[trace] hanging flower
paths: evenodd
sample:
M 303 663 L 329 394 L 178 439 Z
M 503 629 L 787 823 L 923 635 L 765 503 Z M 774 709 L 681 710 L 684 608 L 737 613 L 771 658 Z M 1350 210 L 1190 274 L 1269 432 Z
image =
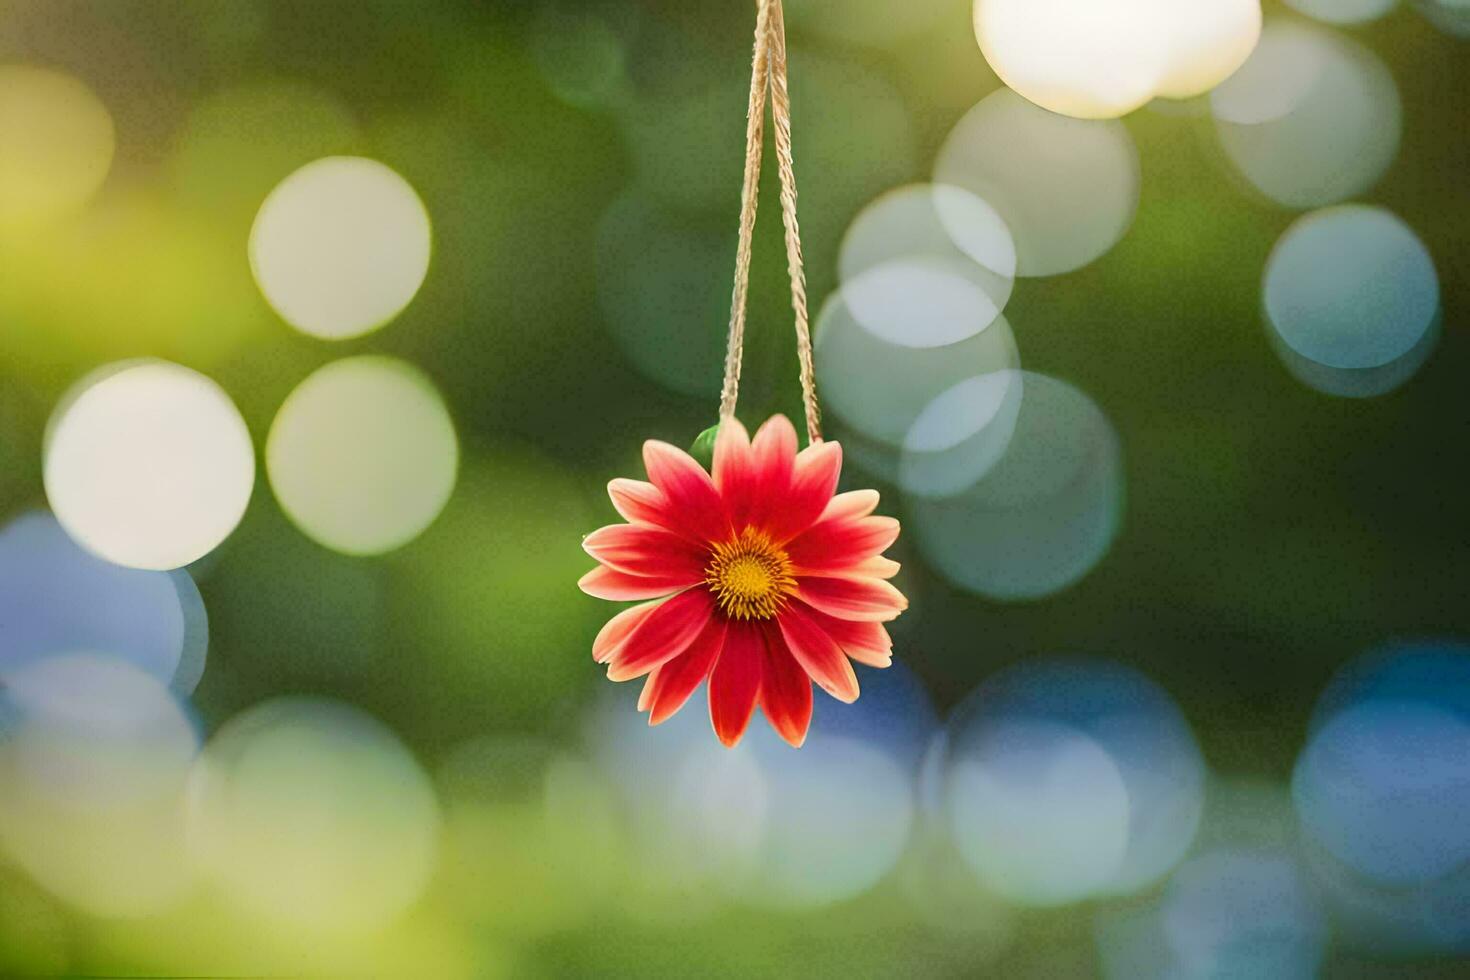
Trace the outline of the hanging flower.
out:
M 725 420 L 715 441 L 712 476 L 682 449 L 650 439 L 642 452 L 651 483 L 617 478 L 608 487 L 614 506 L 629 523 L 604 527 L 585 537 L 584 548 L 601 564 L 578 582 L 588 595 L 615 601 L 649 600 L 613 616 L 593 642 L 593 658 L 609 665 L 608 678 L 620 682 L 647 675 L 639 705 L 656 725 L 676 713 L 706 678 L 711 721 L 718 738 L 729 747 L 739 742 L 758 703 L 775 730 L 794 747 L 804 743 L 813 709 L 811 681 L 842 702 L 854 702 L 860 691 L 849 659 L 880 668 L 891 664 L 891 641 L 883 625 L 905 609 L 908 601 L 888 581 L 900 566 L 881 555 L 900 533 L 897 520 L 872 515 L 880 496 L 873 490 L 835 494 L 841 466 L 840 444 L 820 441 L 798 453 L 796 431 L 783 415 L 767 420 L 752 441 L 737 420 Z

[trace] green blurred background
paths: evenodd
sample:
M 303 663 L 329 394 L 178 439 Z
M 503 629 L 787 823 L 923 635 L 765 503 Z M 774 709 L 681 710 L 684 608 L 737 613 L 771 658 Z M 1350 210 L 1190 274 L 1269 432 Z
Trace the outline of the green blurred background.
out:
M 925 867 L 921 834 L 876 886 L 817 909 L 712 901 L 648 881 L 614 816 L 615 777 L 588 761 L 585 728 L 609 686 L 587 654 L 608 607 L 577 592 L 583 534 L 615 519 L 602 488 L 612 476 L 639 476 L 642 439 L 687 443 L 715 420 L 735 243 L 753 5 L 624 0 L 486 3 L 0 0 L 0 62 L 54 67 L 86 82 L 113 117 L 117 147 L 105 182 L 81 215 L 0 238 L 0 515 L 45 506 L 40 451 L 48 415 L 70 385 L 99 364 L 148 354 L 205 372 L 233 396 L 260 449 L 278 406 L 311 370 L 348 354 L 383 353 L 417 364 L 442 393 L 460 438 L 460 476 L 448 506 L 422 537 L 379 559 L 338 555 L 307 538 L 282 514 L 262 471 L 240 529 L 191 571 L 209 614 L 209 661 L 191 703 L 206 736 L 252 705 L 287 694 L 341 699 L 382 721 L 431 775 L 445 816 L 436 874 L 405 917 L 361 935 L 266 929 L 210 892 L 136 919 L 89 916 L 0 860 L 0 973 L 97 975 L 1099 976 L 1094 903 L 1040 911 L 1003 909 L 952 867 Z M 998 669 L 1044 654 L 1097 655 L 1137 667 L 1175 698 L 1215 777 L 1280 786 L 1291 776 L 1317 695 L 1342 663 L 1393 638 L 1470 635 L 1470 511 L 1467 502 L 1470 239 L 1470 58 L 1465 45 L 1406 6 L 1351 34 L 1389 66 L 1404 104 L 1396 162 L 1363 199 L 1391 208 L 1419 234 L 1439 269 L 1443 336 L 1422 370 L 1399 390 L 1373 399 L 1333 398 L 1300 384 L 1280 365 L 1261 322 L 1261 277 L 1271 246 L 1299 214 L 1250 191 L 1222 159 L 1208 114 L 1147 108 L 1124 119 L 1142 162 L 1141 202 L 1129 233 L 1101 259 L 1072 274 L 1018 281 L 1007 311 L 1025 369 L 1061 378 L 1090 394 L 1117 430 L 1127 475 L 1122 525 L 1107 555 L 1075 586 L 1031 603 L 993 602 L 947 584 L 905 538 L 897 548 L 913 610 L 895 625 L 896 657 L 920 678 L 940 717 Z M 837 249 L 852 218 L 884 190 L 929 178 L 938 147 L 965 111 L 1000 86 L 976 48 L 966 2 L 789 2 L 795 150 L 811 293 L 818 301 L 837 288 Z M 385 329 L 342 343 L 303 337 L 275 316 L 252 280 L 245 242 L 265 194 L 302 164 L 343 153 L 383 161 L 414 186 L 433 221 L 433 260 L 417 298 Z M 741 413 L 748 425 L 775 411 L 801 415 L 771 160 L 763 177 Z M 1408 966 L 1331 944 L 1323 974 L 1396 977 Z M 843 487 L 879 485 L 886 512 L 905 517 L 897 490 L 849 464 Z M 1457 960 L 1415 959 L 1414 976 L 1464 975 Z M 550 820 L 539 803 L 547 792 L 571 793 L 562 817 Z

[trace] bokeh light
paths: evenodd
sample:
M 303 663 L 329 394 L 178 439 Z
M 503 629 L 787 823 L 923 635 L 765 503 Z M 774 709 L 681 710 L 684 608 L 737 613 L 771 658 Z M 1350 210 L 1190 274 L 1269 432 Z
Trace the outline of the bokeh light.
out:
M 1317 362 L 1345 369 L 1378 367 L 1400 357 L 1417 343 L 1438 311 L 1439 291 L 1435 266 L 1422 242 L 1402 220 L 1383 208 L 1354 205 L 1316 211 L 1294 223 L 1279 240 L 1266 267 L 1264 304 L 1274 326 L 1293 349 Z
M 1348 662 L 1337 671 L 1318 697 L 1311 720 L 1311 728 L 1314 733 L 1343 710 L 1367 701 L 1387 701 L 1434 704 L 1462 718 L 1470 719 L 1470 643 L 1446 638 L 1406 640 L 1390 642 Z
M 585 108 L 601 107 L 625 96 L 627 55 L 624 40 L 611 17 L 600 11 L 579 9 L 564 0 L 540 5 L 532 26 L 531 53 L 546 84 L 558 98 L 572 105 Z M 616 13 L 625 17 L 631 13 L 625 8 Z
M 1288 980 L 1320 976 L 1327 946 L 1327 924 L 1299 867 L 1279 852 L 1216 851 L 1191 861 L 1180 873 L 1161 905 L 1099 913 L 1096 934 L 1104 975 L 1109 980 L 1128 980 L 1139 977 L 1201 978 L 1226 976 L 1252 980 Z
M 793 136 L 800 185 L 802 238 L 809 269 L 820 271 L 834 268 L 844 229 L 861 206 L 885 190 L 912 180 L 923 170 L 919 126 L 898 75 L 879 65 L 849 57 L 840 58 L 800 45 L 793 39 L 789 68 L 792 115 L 804 136 Z M 855 140 L 844 119 L 864 118 L 865 137 Z M 737 150 L 727 159 L 739 164 L 740 128 L 737 124 L 730 146 Z M 732 196 L 730 210 L 721 212 L 727 223 L 736 210 Z M 724 186 L 732 193 L 740 184 L 734 178 Z M 742 96 L 735 118 L 744 112 L 745 100 Z M 733 74 L 743 82 L 749 73 L 743 70 Z M 774 232 L 774 216 L 768 211 L 766 219 Z M 777 201 L 774 193 L 766 198 L 768 208 Z
M 1133 220 L 1139 197 L 1140 174 L 1137 150 L 1127 130 L 1118 122 L 1069 119 L 1046 111 L 1005 90 L 990 94 L 967 113 L 952 130 L 938 154 L 933 170 L 935 183 L 963 188 L 982 199 L 998 213 L 1014 239 L 1019 276 L 1049 276 L 1075 270 L 1097 259 L 1120 240 Z M 963 226 L 963 219 L 946 219 L 946 224 Z
M 1318 976 L 1327 952 L 1329 928 L 1326 912 L 1311 876 L 1297 857 L 1289 796 L 1279 785 L 1253 779 L 1230 778 L 1212 781 L 1207 793 L 1207 805 L 1194 855 L 1179 867 L 1162 891 L 1142 903 L 1099 909 L 1094 918 L 1094 934 L 1104 974 L 1111 980 L 1144 976 L 1194 978 L 1227 976 L 1265 979 Z
M 1119 528 L 1123 503 L 1123 463 L 1118 437 L 1107 417 L 1089 397 L 1066 382 L 1025 371 L 1013 432 L 1003 454 L 974 485 L 951 497 L 913 500 L 911 521 L 921 553 L 946 579 L 972 592 L 1003 601 L 1034 600 L 1060 592 L 1086 575 L 1105 556 Z
M 1340 859 L 1368 877 L 1390 885 L 1409 884 L 1441 876 L 1470 861 L 1470 828 L 1462 818 L 1470 804 L 1470 724 L 1453 714 L 1422 704 L 1386 701 L 1353 706 L 1335 716 L 1318 731 L 1298 762 L 1292 785 L 1306 830 Z
M 1323 369 L 1318 376 L 1303 377 L 1316 388 L 1344 394 L 1377 394 L 1406 380 L 1423 362 L 1437 334 L 1434 328 L 1440 311 L 1439 283 L 1435 264 L 1418 236 L 1399 217 L 1382 208 L 1349 204 L 1314 212 L 1296 221 L 1279 239 L 1268 260 L 1263 282 L 1264 304 L 1269 330 L 1302 361 Z M 1345 387 L 1368 372 L 1379 383 L 1356 389 Z
M 765 817 L 752 879 L 741 892 L 744 898 L 780 908 L 816 908 L 853 898 L 873 888 L 897 863 L 908 842 L 914 815 L 912 779 L 880 743 L 834 735 L 810 741 L 796 754 L 771 744 L 758 760 L 766 782 Z
M 1470 647 L 1450 640 L 1425 640 L 1391 643 L 1347 664 L 1335 676 L 1317 703 L 1307 744 L 1298 758 L 1292 786 L 1297 818 L 1310 847 L 1306 855 L 1350 946 L 1379 955 L 1470 950 L 1470 927 L 1462 913 L 1470 894 L 1470 841 L 1463 816 L 1470 799 Z
M 1442 320 L 1436 315 L 1416 344 L 1398 358 L 1377 367 L 1350 369 L 1332 367 L 1304 356 L 1288 345 L 1277 331 L 1268 327 L 1268 340 L 1289 373 L 1307 387 L 1326 394 L 1348 398 L 1371 398 L 1396 390 L 1412 379 L 1425 364 L 1438 345 L 1442 330 Z
M 255 454 L 244 422 L 228 395 L 212 380 L 183 366 L 163 361 L 141 360 L 108 365 L 78 382 L 56 408 L 48 425 L 44 461 L 45 488 L 52 510 L 66 531 L 85 548 L 118 565 L 167 571 L 188 564 L 210 552 L 233 531 L 243 515 L 254 484 Z
M 1280 852 L 1218 850 L 1193 858 L 1174 875 L 1162 900 L 1161 921 L 1164 942 L 1190 976 L 1227 976 L 1259 980 L 1288 980 L 1318 976 L 1326 952 L 1328 925 L 1319 900 L 1299 863 Z
M 847 229 L 839 260 L 840 290 L 826 301 L 817 319 L 818 376 L 826 399 L 848 430 L 843 433 L 849 453 L 858 464 L 919 493 L 941 493 L 955 483 L 957 470 L 965 487 L 974 481 L 1008 436 L 1018 398 L 1008 380 L 1017 376 L 1018 356 L 1011 327 L 1002 314 L 1015 282 L 1016 253 L 1008 228 L 993 207 L 967 191 L 953 186 L 913 184 L 891 190 L 868 204 Z M 988 448 L 975 452 L 978 440 Z
M 338 340 L 360 336 L 386 324 L 400 313 L 414 297 L 428 272 L 431 247 L 430 220 L 423 202 L 404 179 L 383 163 L 360 157 L 327 157 L 301 167 L 276 186 L 261 206 L 250 234 L 249 254 L 256 281 L 268 301 L 281 317 L 302 332 L 321 338 Z
M 1127 790 L 1116 764 L 1097 742 L 1073 727 L 1024 717 L 998 719 L 969 734 L 965 747 L 952 749 L 945 792 L 951 831 L 962 855 L 988 888 L 1015 904 L 1043 906 L 1061 905 L 1080 900 L 1102 889 L 1121 869 L 1127 846 L 1130 814 Z
M 1170 99 L 1190 99 L 1204 94 L 1228 79 L 1245 63 L 1258 43 L 1262 28 L 1261 0 L 1187 0 L 1164 4 L 1162 13 L 1168 20 L 1170 32 L 1170 62 L 1158 87 L 1157 96 Z
M 900 346 L 929 347 L 956 343 L 987 327 L 1004 309 L 1012 291 L 1016 269 L 1015 245 L 1002 218 L 988 203 L 960 188 L 940 185 L 908 185 L 883 194 L 860 212 L 843 237 L 838 273 L 845 286 L 845 301 L 861 323 L 877 336 Z M 889 307 L 903 305 L 902 313 Z
M 898 467 L 898 483 L 906 493 L 923 498 L 956 497 L 977 484 L 1003 457 L 1013 437 L 1024 393 L 1024 373 L 1014 369 L 1004 369 L 970 377 L 938 395 L 919 413 L 904 439 Z
M 0 709 L 0 836 L 6 854 L 41 885 L 69 905 L 98 917 L 126 917 L 155 914 L 183 898 L 192 882 L 186 857 L 183 814 L 184 788 L 199 743 L 194 727 L 177 700 L 157 678 L 122 660 L 89 652 L 48 657 L 5 675 Z
M 966 261 L 923 256 L 883 262 L 846 281 L 843 288 L 843 304 L 861 324 L 885 342 L 904 347 L 942 347 L 959 343 L 987 328 L 1000 314 L 994 296 L 975 280 L 974 265 Z
M 863 697 L 849 706 L 816 692 L 811 729 L 801 751 L 793 752 L 764 726 L 748 735 L 749 753 L 764 782 L 763 830 L 749 877 L 736 891 L 740 898 L 776 908 L 817 908 L 857 897 L 878 885 L 896 866 L 910 845 L 917 815 L 917 770 L 938 721 L 923 684 L 906 665 L 896 662 L 883 670 L 857 666 Z
M 441 814 L 433 786 L 415 758 L 388 728 L 358 709 L 333 701 L 297 697 L 269 700 L 233 718 L 209 740 L 192 777 L 189 819 L 191 853 L 201 872 L 227 891 L 228 898 L 261 919 L 300 930 L 370 931 L 393 921 L 421 896 L 436 866 Z
M 879 693 L 854 719 L 825 705 L 819 691 L 808 741 L 795 752 L 759 722 L 734 751 L 702 738 L 709 726 L 704 689 L 697 690 L 683 710 L 656 728 L 630 707 L 637 694 L 624 687 L 605 695 L 587 731 L 595 760 L 617 791 L 647 889 L 660 896 L 663 917 L 711 915 L 721 903 L 734 900 L 777 909 L 813 909 L 852 899 L 869 891 L 895 867 L 907 847 L 914 822 L 917 759 L 934 719 L 926 698 L 903 674 L 889 680 L 886 670 L 865 672 L 862 679 Z
M 178 700 L 161 682 L 137 667 L 105 654 L 85 652 L 45 658 L 7 675 L 5 685 L 8 774 L 37 792 L 58 801 L 82 807 L 93 804 L 103 807 L 150 796 L 161 786 L 170 785 L 192 758 L 198 741 L 192 724 Z
M 1069 0 L 974 0 L 974 27 L 980 47 L 990 65 L 1009 87 L 1036 104 L 1057 113 L 1082 118 L 1109 118 L 1123 115 L 1151 100 L 1168 65 L 1165 24 L 1152 0 L 1101 2 Z
M 1249 55 L 1259 35 L 1261 20 L 1260 0 L 1107 0 L 974 0 L 974 29 L 988 63 L 1011 89 L 1045 109 L 1076 118 L 1099 119 L 1125 115 L 1157 96 L 1179 99 L 1197 97 L 1229 77 Z
M 1323 27 L 1291 20 L 1268 21 L 1256 51 L 1235 75 L 1211 94 L 1218 139 L 1227 158 L 1248 184 L 1273 201 L 1294 208 L 1320 207 L 1358 196 L 1378 182 L 1397 156 L 1402 130 L 1401 99 L 1391 73 L 1374 53 L 1354 40 Z
M 88 86 L 73 76 L 48 68 L 19 64 L 0 65 L 0 232 L 20 230 L 79 208 L 96 192 L 108 174 L 114 154 L 114 123 L 107 109 Z
M 188 570 L 161 572 L 126 568 L 103 561 L 78 546 L 49 513 L 33 512 L 18 517 L 0 529 L 0 624 L 4 624 L 4 645 L 0 652 L 0 679 L 49 656 L 104 650 L 140 669 L 184 696 L 193 691 L 203 672 L 208 641 L 208 623 L 202 599 Z
M 1464 495 L 1465 253 L 1469 0 L 792 0 L 787 4 L 794 155 L 824 437 L 843 447 L 842 491 L 873 487 L 905 532 L 888 552 L 910 609 L 892 624 L 893 665 L 857 668 L 863 697 L 849 706 L 817 692 L 807 744 L 793 751 L 760 718 L 734 751 L 713 739 L 703 690 L 660 727 L 635 710 L 639 684 L 610 685 L 586 651 L 613 609 L 578 592 L 585 533 L 616 520 L 606 481 L 640 474 L 643 439 L 687 446 L 715 420 L 730 304 L 755 5 L 598 0 L 341 5 L 255 0 L 216 5 L 0 0 L 0 976 L 165 976 L 998 976 L 1020 980 L 1458 976 L 1470 960 L 1470 603 L 1470 515 Z M 740 418 L 802 417 L 770 120 L 751 270 Z M 136 370 L 165 380 L 92 404 Z M 252 492 L 254 452 L 274 492 Z
M 829 410 L 846 425 L 892 450 L 902 446 L 909 429 L 930 402 L 967 378 L 1017 367 L 1019 357 L 1010 325 L 1002 315 L 992 319 L 989 324 L 956 344 L 918 347 L 896 344 L 866 328 L 850 309 L 847 286 L 827 299 L 817 318 L 814 337 L 819 378 Z M 981 293 L 967 294 L 978 302 L 971 312 L 981 318 L 989 304 L 981 303 Z M 925 325 L 909 319 L 909 333 L 930 333 Z M 965 281 L 956 275 L 958 286 L 954 295 L 960 297 Z M 901 305 L 895 301 L 888 308 L 898 314 Z
M 730 898 L 731 887 L 748 882 L 755 872 L 768 818 L 769 793 L 765 776 L 747 744 L 729 752 L 707 739 L 695 738 L 709 727 L 704 691 L 698 689 L 684 709 L 655 729 L 644 715 L 630 710 L 637 697 L 627 686 L 604 691 L 586 725 L 586 738 L 592 759 L 617 794 L 618 811 L 628 827 L 635 881 L 647 904 L 637 913 L 649 917 L 680 920 L 707 916 Z
M 1470 826 L 1462 817 L 1470 803 L 1470 653 L 1463 647 L 1414 646 L 1382 653 L 1349 667 L 1324 696 L 1309 743 L 1298 760 L 1292 786 L 1298 812 L 1307 833 L 1347 866 L 1378 883 L 1401 887 L 1440 877 L 1470 864 Z
M 1276 19 L 1265 27 L 1251 56 L 1233 76 L 1209 95 L 1211 112 L 1219 122 L 1247 126 L 1277 121 L 1289 115 L 1308 98 L 1323 76 L 1330 46 L 1325 40 L 1332 35 L 1294 20 Z
M 328 547 L 350 554 L 378 554 L 398 548 L 418 536 L 440 513 L 454 489 L 458 466 L 458 442 L 447 408 L 431 381 L 419 370 L 399 360 L 377 356 L 362 356 L 334 361 L 308 376 L 285 400 L 272 424 L 266 447 L 266 465 L 273 490 L 284 511 L 309 536 Z
M 1205 771 L 1202 756 L 1187 721 L 1167 694 L 1145 676 L 1119 663 L 1053 658 L 1013 667 L 986 681 L 952 712 L 940 767 L 951 774 L 938 804 L 947 807 L 957 841 L 986 880 L 997 879 L 1000 893 L 1049 905 L 1096 895 L 1133 893 L 1158 881 L 1178 863 L 1194 839 L 1204 806 Z M 1032 856 L 1053 846 L 1069 855 L 1042 873 L 1003 842 L 1013 838 Z M 1102 813 L 1095 826 L 1075 822 L 1079 813 Z M 1067 816 L 1032 818 L 1054 805 Z M 988 833 L 991 818 L 1005 825 Z M 1075 786 L 1061 774 L 1074 772 Z
M 849 706 L 830 698 L 815 698 L 812 727 L 809 737 L 821 742 L 830 737 L 842 737 L 874 746 L 891 755 L 904 771 L 916 774 L 939 726 L 939 720 L 924 682 L 907 663 L 897 661 L 881 669 L 854 664 L 862 693 L 860 700 Z

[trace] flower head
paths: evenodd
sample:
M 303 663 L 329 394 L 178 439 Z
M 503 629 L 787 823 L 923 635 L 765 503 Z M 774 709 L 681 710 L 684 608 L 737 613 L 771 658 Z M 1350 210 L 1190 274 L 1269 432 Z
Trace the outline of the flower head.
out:
M 888 581 L 900 566 L 880 555 L 900 533 L 897 520 L 872 515 L 880 497 L 871 489 L 835 494 L 841 465 L 840 444 L 821 441 L 798 453 L 795 429 L 779 414 L 765 423 L 752 441 L 737 420 L 724 421 L 715 442 L 712 476 L 682 449 L 650 439 L 643 448 L 649 482 L 619 479 L 608 485 L 614 506 L 627 522 L 602 528 L 585 537 L 584 547 L 600 564 L 578 583 L 587 594 L 614 601 L 646 600 L 613 616 L 595 639 L 592 653 L 616 682 L 647 676 L 639 706 L 656 725 L 677 712 L 706 679 L 711 721 L 720 741 L 732 747 L 743 736 L 757 704 L 784 740 L 798 747 L 805 739 L 812 712 L 812 682 L 842 702 L 854 702 L 860 693 L 850 659 L 879 668 L 891 664 L 891 641 L 882 623 L 896 617 L 908 603 Z

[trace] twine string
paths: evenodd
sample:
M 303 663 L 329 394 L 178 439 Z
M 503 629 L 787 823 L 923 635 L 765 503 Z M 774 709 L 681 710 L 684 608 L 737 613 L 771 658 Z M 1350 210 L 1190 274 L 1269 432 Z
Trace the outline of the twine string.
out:
M 721 421 L 735 417 L 743 355 L 745 322 L 753 235 L 757 213 L 759 183 L 762 155 L 768 67 L 769 37 L 769 8 L 766 0 L 759 1 L 752 58 L 752 76 L 749 96 L 744 171 L 735 272 L 720 413 Z
M 817 399 L 803 257 L 796 211 L 797 197 L 792 151 L 790 106 L 787 76 L 787 54 L 782 0 L 768 0 L 771 7 L 769 69 L 772 113 L 780 184 L 780 196 L 796 335 L 800 381 L 809 442 L 814 444 L 822 441 L 820 429 L 820 411 Z
M 780 199 L 797 343 L 799 373 L 808 438 L 813 444 L 821 441 L 819 404 L 817 398 L 804 266 L 796 208 L 797 196 L 793 160 L 784 14 L 781 0 L 759 0 L 753 59 L 752 80 L 748 110 L 746 153 L 734 286 L 720 415 L 722 420 L 735 417 L 743 348 L 752 244 L 758 201 L 758 186 L 763 149 L 765 105 L 769 93 L 780 183 Z

